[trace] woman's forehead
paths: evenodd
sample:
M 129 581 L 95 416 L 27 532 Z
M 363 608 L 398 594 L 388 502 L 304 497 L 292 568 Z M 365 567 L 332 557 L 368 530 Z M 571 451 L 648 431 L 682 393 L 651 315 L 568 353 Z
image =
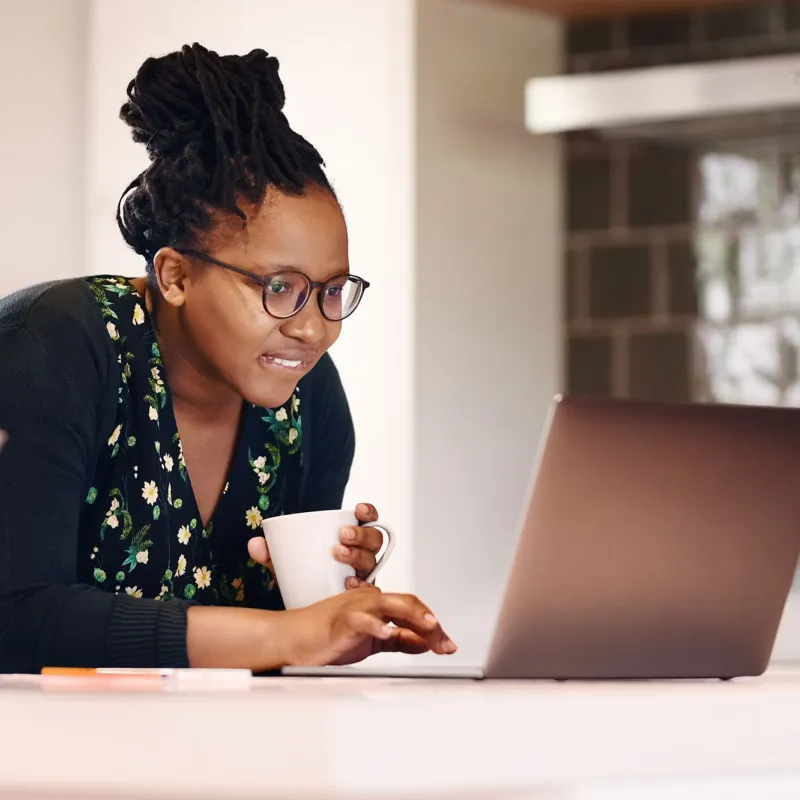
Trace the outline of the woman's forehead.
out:
M 215 251 L 216 257 L 262 272 L 271 272 L 283 268 L 299 269 L 308 272 L 322 272 L 332 275 L 348 271 L 348 243 L 346 226 L 342 212 L 334 198 L 327 192 L 316 190 L 300 196 L 274 195 L 249 213 L 246 227 L 242 228 L 240 222 L 237 234 L 227 237 L 225 243 Z

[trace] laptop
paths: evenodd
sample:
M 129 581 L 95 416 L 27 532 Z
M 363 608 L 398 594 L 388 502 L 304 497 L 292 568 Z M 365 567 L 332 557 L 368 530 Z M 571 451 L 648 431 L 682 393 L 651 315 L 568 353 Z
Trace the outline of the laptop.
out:
M 439 657 L 434 664 L 284 669 L 286 675 L 582 680 L 730 678 L 761 675 L 768 665 L 800 552 L 800 409 L 700 404 L 686 405 L 557 396 L 550 411 L 519 528 L 518 540 L 488 651 L 482 665 L 448 667 L 449 657 Z

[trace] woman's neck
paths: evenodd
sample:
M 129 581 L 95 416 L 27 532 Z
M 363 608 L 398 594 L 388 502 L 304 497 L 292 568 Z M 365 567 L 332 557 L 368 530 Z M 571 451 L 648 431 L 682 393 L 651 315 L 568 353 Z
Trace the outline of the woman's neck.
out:
M 145 298 L 147 309 L 153 322 L 157 321 L 157 339 L 165 367 L 167 380 L 176 410 L 185 415 L 189 415 L 201 422 L 205 419 L 217 421 L 228 412 L 238 416 L 242 402 L 241 397 L 236 393 L 210 369 L 185 335 L 179 311 L 162 302 L 155 308 L 158 298 L 145 279 L 136 279 L 131 282 Z

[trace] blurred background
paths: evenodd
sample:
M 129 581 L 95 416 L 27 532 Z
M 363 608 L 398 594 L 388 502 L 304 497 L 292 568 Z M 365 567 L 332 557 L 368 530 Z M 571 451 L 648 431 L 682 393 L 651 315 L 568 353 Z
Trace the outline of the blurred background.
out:
M 120 192 L 146 164 L 144 149 L 133 144 L 117 114 L 141 61 L 197 41 L 224 54 L 263 48 L 280 59 L 290 123 L 321 151 L 349 221 L 352 269 L 374 285 L 333 351 L 349 393 L 359 447 L 346 502 L 369 500 L 397 528 L 401 540 L 385 573 L 386 588 L 417 591 L 435 608 L 469 657 L 481 649 L 499 601 L 539 436 L 550 400 L 558 390 L 662 400 L 704 400 L 791 405 L 800 403 L 800 86 L 800 17 L 799 0 L 292 0 L 25 0 L 0 0 L 1 215 L 4 233 L 0 296 L 37 281 L 100 273 L 142 274 L 144 265 L 124 246 L 113 219 Z M 800 659 L 800 589 L 791 599 L 776 650 L 778 659 Z

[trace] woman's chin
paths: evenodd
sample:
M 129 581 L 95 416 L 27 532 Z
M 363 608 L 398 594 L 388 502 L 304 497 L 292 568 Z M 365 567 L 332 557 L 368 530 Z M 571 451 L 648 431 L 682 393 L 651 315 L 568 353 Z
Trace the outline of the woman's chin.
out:
M 268 386 L 260 386 L 248 387 L 247 391 L 241 393 L 244 401 L 260 408 L 271 409 L 280 407 L 289 402 L 297 386 L 297 381 L 282 381 L 278 386 L 275 381 Z
M 302 368 L 285 368 L 280 365 L 264 364 L 260 359 L 257 368 L 247 381 L 239 384 L 239 393 L 245 401 L 258 407 L 271 409 L 283 406 L 290 400 L 301 378 L 308 373 L 315 364 L 302 362 Z

